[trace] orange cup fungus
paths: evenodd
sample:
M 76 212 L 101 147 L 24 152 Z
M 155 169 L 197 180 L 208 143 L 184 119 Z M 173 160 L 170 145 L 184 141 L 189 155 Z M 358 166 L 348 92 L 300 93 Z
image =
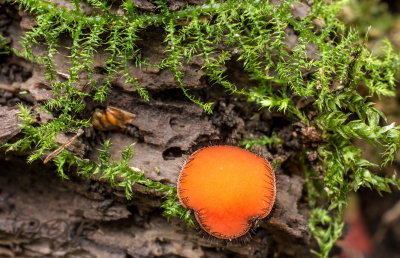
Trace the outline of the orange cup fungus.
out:
M 213 236 L 222 239 L 232 239 L 240 237 L 247 233 L 255 220 L 264 218 L 270 213 L 274 203 L 276 194 L 276 188 L 275 177 L 271 165 L 263 158 L 251 152 L 232 146 L 213 146 L 196 151 L 188 160 L 181 171 L 178 182 L 178 196 L 183 206 L 194 211 L 195 217 L 202 229 Z

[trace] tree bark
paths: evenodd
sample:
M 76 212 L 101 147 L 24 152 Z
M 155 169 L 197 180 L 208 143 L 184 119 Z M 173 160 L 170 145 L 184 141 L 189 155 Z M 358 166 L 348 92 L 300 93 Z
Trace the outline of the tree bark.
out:
M 156 256 L 175 257 L 218 257 L 239 256 L 255 257 L 278 256 L 299 257 L 309 255 L 310 239 L 307 223 L 309 209 L 304 194 L 305 183 L 298 163 L 292 158 L 295 153 L 311 146 L 315 149 L 320 139 L 312 129 L 298 123 L 293 124 L 281 114 L 258 108 L 254 103 L 249 103 L 244 97 L 226 94 L 220 86 L 211 86 L 201 69 L 203 59 L 195 58 L 183 67 L 185 86 L 204 100 L 215 102 L 212 115 L 204 115 L 201 108 L 184 97 L 171 71 L 155 68 L 141 69 L 132 65 L 131 75 L 139 80 L 140 85 L 150 91 L 150 102 L 144 100 L 120 78 L 115 79 L 106 103 L 99 104 L 88 100 L 83 118 L 89 118 L 95 110 L 112 106 L 136 115 L 124 133 L 115 131 L 100 132 L 94 129 L 88 131 L 68 148 L 74 153 L 93 160 L 97 160 L 97 150 L 104 139 L 111 139 L 113 158 L 120 159 L 119 151 L 134 142 L 135 157 L 131 161 L 132 166 L 144 171 L 146 177 L 175 187 L 181 165 L 192 151 L 213 140 L 223 144 L 275 132 L 285 143 L 271 148 L 262 147 L 259 152 L 271 160 L 281 160 L 283 164 L 275 170 L 277 181 L 277 199 L 271 218 L 260 221 L 248 238 L 240 241 L 226 242 L 209 237 L 199 229 L 188 228 L 178 219 L 168 220 L 161 215 L 162 194 L 146 190 L 142 185 L 135 185 L 135 191 L 132 199 L 128 201 L 121 189 L 110 187 L 108 182 L 94 177 L 90 179 L 77 175 L 72 168 L 68 174 L 71 180 L 64 180 L 57 176 L 53 165 L 36 162 L 32 164 L 26 163 L 27 152 L 2 152 L 0 164 L 0 256 L 35 257 L 152 257 Z M 11 54 L 0 58 L 0 142 L 13 141 L 23 136 L 19 130 L 16 103 L 21 102 L 32 107 L 42 123 L 53 117 L 37 110 L 38 105 L 52 97 L 52 89 L 44 77 L 43 67 Z M 17 40 L 34 25 L 34 18 L 13 5 L 2 4 L 0 30 L 7 38 L 12 48 L 22 49 Z M 138 43 L 143 57 L 155 63 L 165 57 L 162 31 L 143 31 Z M 231 62 L 226 65 L 226 73 L 231 81 L 240 87 L 248 87 L 252 84 L 238 62 Z M 69 38 L 60 42 L 59 54 L 54 57 L 59 77 L 65 79 L 70 65 L 67 61 Z M 95 77 L 99 82 L 104 78 L 103 71 L 106 54 L 100 49 L 94 56 L 96 72 Z M 140 8 L 151 9 L 151 3 L 146 1 L 133 1 Z M 62 145 L 72 136 L 61 135 L 56 139 Z M 178 9 L 182 1 L 174 1 L 173 7 Z M 33 51 L 39 54 L 45 49 L 39 46 Z M 299 105 L 308 106 L 307 100 L 299 100 Z M 86 82 L 82 81 L 80 87 L 87 92 Z

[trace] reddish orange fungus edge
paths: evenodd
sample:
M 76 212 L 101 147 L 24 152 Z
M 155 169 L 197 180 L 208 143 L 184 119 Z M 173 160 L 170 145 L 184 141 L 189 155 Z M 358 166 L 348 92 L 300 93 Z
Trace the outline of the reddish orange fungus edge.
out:
M 255 220 L 265 218 L 271 212 L 276 196 L 276 185 L 274 172 L 268 161 L 253 153 L 237 147 L 223 145 L 204 148 L 192 154 L 182 168 L 178 181 L 177 186 L 179 200 L 184 207 L 193 210 L 196 218 L 201 228 L 214 237 L 222 239 L 232 239 L 240 237 L 247 233 Z

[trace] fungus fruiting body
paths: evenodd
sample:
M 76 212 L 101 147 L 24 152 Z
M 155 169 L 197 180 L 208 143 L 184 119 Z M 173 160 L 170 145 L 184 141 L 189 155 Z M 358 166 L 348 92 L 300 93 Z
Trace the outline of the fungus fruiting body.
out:
M 182 169 L 178 182 L 178 195 L 183 206 L 194 211 L 195 217 L 202 229 L 213 236 L 222 239 L 232 239 L 240 237 L 247 233 L 255 220 L 265 218 L 270 212 L 273 206 L 276 194 L 275 177 L 271 165 L 263 158 L 251 152 L 232 146 L 212 146 L 193 153 Z

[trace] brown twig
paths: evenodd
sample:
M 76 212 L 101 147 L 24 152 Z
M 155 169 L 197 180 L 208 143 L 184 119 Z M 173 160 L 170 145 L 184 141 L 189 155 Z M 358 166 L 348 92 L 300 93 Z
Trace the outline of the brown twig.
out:
M 17 94 L 18 93 L 18 89 L 15 88 L 11 86 L 4 84 L 0 84 L 0 89 L 4 90 L 8 92 L 10 92 L 14 94 Z
M 49 154 L 43 162 L 45 164 L 51 160 L 56 156 L 59 154 L 66 148 L 74 142 L 78 137 L 82 135 L 84 131 L 81 129 L 80 128 L 75 136 L 74 136 L 67 142 L 51 153 Z

